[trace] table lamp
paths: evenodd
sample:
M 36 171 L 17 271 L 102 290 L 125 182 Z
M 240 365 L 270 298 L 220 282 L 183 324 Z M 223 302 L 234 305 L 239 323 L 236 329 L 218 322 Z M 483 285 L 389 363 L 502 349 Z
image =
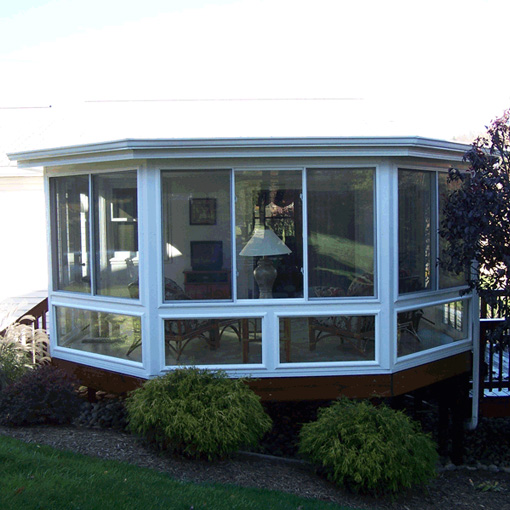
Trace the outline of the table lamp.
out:
M 259 299 L 272 299 L 272 288 L 277 275 L 277 271 L 269 257 L 279 255 L 287 255 L 292 252 L 275 233 L 272 229 L 257 224 L 250 239 L 239 254 L 241 256 L 261 257 L 254 271 L 254 277 L 259 287 Z

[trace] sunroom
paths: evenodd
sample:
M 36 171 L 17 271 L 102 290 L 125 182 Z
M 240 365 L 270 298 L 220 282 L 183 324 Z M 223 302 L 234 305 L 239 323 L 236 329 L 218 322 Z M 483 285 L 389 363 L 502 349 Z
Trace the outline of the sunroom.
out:
M 461 164 L 466 145 L 415 137 L 409 138 L 199 139 L 125 140 L 11 154 L 20 166 L 43 166 L 46 179 L 50 265 L 51 354 L 61 365 L 81 368 L 83 377 L 94 372 L 143 380 L 186 365 L 226 370 L 232 377 L 257 377 L 260 390 L 268 398 L 328 397 L 343 393 L 357 396 L 394 394 L 462 373 L 470 368 L 477 309 L 460 276 L 446 273 L 437 263 L 443 245 L 437 231 L 443 202 L 448 192 L 447 169 Z

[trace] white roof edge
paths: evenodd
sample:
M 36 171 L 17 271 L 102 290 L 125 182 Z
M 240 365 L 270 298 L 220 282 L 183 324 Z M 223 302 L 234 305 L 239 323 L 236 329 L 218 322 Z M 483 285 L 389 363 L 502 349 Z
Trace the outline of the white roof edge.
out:
M 91 160 L 88 158 L 107 160 L 118 159 L 123 152 L 122 159 L 136 158 L 135 151 L 144 152 L 143 159 L 157 157 L 158 152 L 198 151 L 227 151 L 287 149 L 302 150 L 311 149 L 327 151 L 333 149 L 373 150 L 384 147 L 386 156 L 389 149 L 413 149 L 427 152 L 439 151 L 449 153 L 459 160 L 470 146 L 462 143 L 416 136 L 388 137 L 318 137 L 286 138 L 225 138 L 169 139 L 126 139 L 97 143 L 67 146 L 38 150 L 19 152 L 7 154 L 10 160 L 18 162 L 18 166 L 64 164 L 69 164 L 69 158 Z M 191 157 L 188 152 L 185 157 Z

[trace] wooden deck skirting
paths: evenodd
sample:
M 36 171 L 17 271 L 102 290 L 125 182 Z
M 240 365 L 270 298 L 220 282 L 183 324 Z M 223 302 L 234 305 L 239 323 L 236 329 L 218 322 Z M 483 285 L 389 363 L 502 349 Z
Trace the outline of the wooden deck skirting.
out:
M 255 379 L 249 382 L 250 387 L 265 401 L 331 400 L 343 396 L 354 398 L 393 397 L 469 372 L 472 370 L 471 352 L 459 354 L 430 363 L 391 374 L 329 376 L 277 377 Z M 125 394 L 143 384 L 143 379 L 54 358 L 53 363 L 60 368 L 76 376 L 85 387 L 116 394 Z

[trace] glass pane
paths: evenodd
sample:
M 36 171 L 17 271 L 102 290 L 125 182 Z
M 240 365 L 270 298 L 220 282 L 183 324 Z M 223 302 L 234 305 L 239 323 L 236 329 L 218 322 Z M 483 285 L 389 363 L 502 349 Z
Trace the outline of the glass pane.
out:
M 438 178 L 439 204 L 440 224 L 443 217 L 443 210 L 449 193 L 460 186 L 460 182 L 448 183 L 448 175 L 444 173 L 439 173 Z M 457 275 L 454 273 L 448 271 L 441 266 L 439 266 L 439 289 L 460 286 L 466 283 L 465 273 Z M 439 258 L 441 259 L 444 255 L 444 251 L 446 248 L 447 241 L 441 236 L 439 236 Z
M 323 316 L 280 318 L 280 362 L 285 363 L 375 360 L 375 317 L 371 315 L 361 316 L 352 316 L 338 315 L 336 316 Z
M 294 298 L 303 296 L 302 261 L 302 207 L 301 203 L 302 175 L 299 171 L 249 171 L 236 173 L 236 225 L 237 281 L 237 294 L 239 299 L 272 298 Z
M 173 319 L 165 320 L 165 365 L 189 364 L 196 365 L 214 365 L 233 364 L 262 363 L 261 318 L 223 318 L 221 319 Z
M 399 244 L 399 293 L 405 293 L 419 291 L 431 288 L 432 249 L 432 229 L 435 236 L 436 231 L 432 224 L 432 207 L 434 174 L 430 172 L 399 170 L 398 174 L 399 210 L 398 214 Z
M 50 178 L 52 193 L 52 210 L 55 211 L 53 230 L 54 242 L 56 246 L 56 265 L 55 286 L 59 290 L 90 293 L 90 261 L 89 238 L 89 181 L 88 176 Z
M 463 340 L 468 337 L 468 307 L 465 301 L 454 301 L 449 303 L 420 308 L 415 310 L 398 313 L 397 317 L 398 335 L 398 356 L 402 356 Z
M 230 171 L 201 171 L 173 172 L 168 171 L 162 174 L 163 195 L 162 200 L 163 208 L 164 300 L 206 300 L 231 299 L 231 246 Z
M 97 295 L 138 298 L 138 238 L 137 215 L 137 175 L 135 171 L 96 175 L 93 179 L 94 191 L 95 220 L 96 278 Z
M 307 171 L 308 199 L 308 214 L 309 248 L 308 253 L 309 297 L 374 296 L 374 171 L 369 169 L 349 170 L 321 169 Z
M 141 321 L 140 317 L 62 307 L 56 307 L 56 315 L 57 345 L 73 349 L 135 361 L 142 361 L 141 334 Z

